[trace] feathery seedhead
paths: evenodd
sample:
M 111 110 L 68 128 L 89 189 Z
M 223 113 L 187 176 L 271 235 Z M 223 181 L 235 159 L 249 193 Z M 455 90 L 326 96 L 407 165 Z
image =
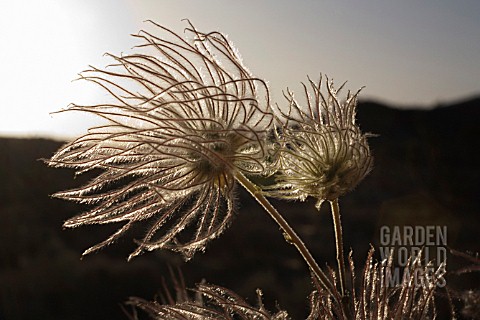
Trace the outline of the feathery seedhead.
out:
M 322 78 L 316 83 L 309 79 L 311 93 L 303 83 L 307 105 L 303 107 L 295 100 L 292 92 L 288 91 L 285 96 L 289 103 L 288 113 L 280 111 L 280 121 L 281 125 L 277 132 L 279 144 L 279 156 L 277 166 L 280 172 L 276 185 L 266 193 L 282 198 L 299 199 L 303 200 L 310 196 L 318 199 L 317 208 L 325 200 L 333 200 L 353 189 L 370 171 L 373 162 L 367 141 L 367 136 L 361 132 L 355 121 L 357 98 L 359 91 L 353 95 L 349 90 L 345 99 L 341 100 L 337 97 L 345 83 L 339 89 L 335 89 L 332 81 L 326 78 L 324 92 L 322 92 Z
M 350 269 L 350 294 L 344 298 L 349 308 L 343 308 L 338 303 L 341 299 L 341 294 L 335 285 L 333 295 L 328 293 L 313 278 L 316 289 L 310 296 L 310 314 L 306 320 L 353 320 L 376 319 L 380 320 L 401 319 L 413 319 L 418 320 L 437 319 L 436 300 L 439 288 L 438 283 L 442 282 L 445 274 L 445 265 L 435 269 L 431 263 L 422 264 L 423 258 L 421 253 L 417 256 L 410 256 L 405 267 L 398 269 L 394 266 L 392 256 L 383 262 L 375 262 L 373 257 L 375 249 L 371 248 L 362 271 L 356 272 L 353 261 L 351 251 L 348 258 L 348 262 Z M 336 281 L 333 269 L 330 276 L 332 281 Z M 339 297 L 335 301 L 333 297 Z
M 146 312 L 150 319 L 154 320 L 167 319 L 175 320 L 186 319 L 225 320 L 243 319 L 262 320 L 289 320 L 290 318 L 286 311 L 279 311 L 273 314 L 266 310 L 262 302 L 262 294 L 260 290 L 257 290 L 258 302 L 258 306 L 252 306 L 234 292 L 223 287 L 202 283 L 192 290 L 196 295 L 195 299 L 190 298 L 185 294 L 182 295 L 183 299 L 178 299 L 181 301 L 171 301 L 170 304 L 162 304 L 155 301 L 148 301 L 138 298 L 130 298 L 128 304 Z
M 134 223 L 144 220 L 151 220 L 151 226 L 130 259 L 143 251 L 164 248 L 182 252 L 187 259 L 225 229 L 232 217 L 235 173 L 252 174 L 263 174 L 266 155 L 265 138 L 274 118 L 270 110 L 268 88 L 262 80 L 252 76 L 244 66 L 236 50 L 223 34 L 217 32 L 205 33 L 199 32 L 189 23 L 185 39 L 166 28 L 151 22 L 163 34 L 159 37 L 142 30 L 136 37 L 144 42 L 136 47 L 139 52 L 119 57 L 110 55 L 116 62 L 104 70 L 93 68 L 82 73 L 80 78 L 104 87 L 113 101 L 90 106 L 73 105 L 66 109 L 92 113 L 107 120 L 108 124 L 90 129 L 88 133 L 62 147 L 48 162 L 50 166 L 75 168 L 80 173 L 100 168 L 103 172 L 86 185 L 74 190 L 60 192 L 54 195 L 65 199 L 94 205 L 94 209 L 65 221 L 65 227 L 75 227 L 88 224 L 125 223 L 120 229 L 106 240 L 85 251 L 84 255 L 108 245 L 124 234 Z

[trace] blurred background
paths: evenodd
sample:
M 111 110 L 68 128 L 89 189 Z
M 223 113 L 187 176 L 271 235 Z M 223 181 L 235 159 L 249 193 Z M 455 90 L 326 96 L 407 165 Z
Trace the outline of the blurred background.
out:
M 202 32 L 217 30 L 227 34 L 239 50 L 245 63 L 255 75 L 268 80 L 274 102 L 283 103 L 282 90 L 288 88 L 300 92 L 300 83 L 309 75 L 315 80 L 321 71 L 353 91 L 365 85 L 358 113 L 358 120 L 363 131 L 379 134 L 369 141 L 375 158 L 374 170 L 356 190 L 341 199 L 346 248 L 353 248 L 356 263 L 360 269 L 370 245 L 379 246 L 379 228 L 384 225 L 448 225 L 448 245 L 456 250 L 475 253 L 479 251 L 478 150 L 480 91 L 480 3 L 476 1 L 295 1 L 276 0 L 262 1 L 100 1 L 39 1 L 1 1 L 0 6 L 0 58 L 2 62 L 0 136 L 0 319 L 128 319 L 122 308 L 130 295 L 152 300 L 170 277 L 169 267 L 180 267 L 190 288 L 203 279 L 234 290 L 254 304 L 256 287 L 263 288 L 266 305 L 272 311 L 279 305 L 297 319 L 304 318 L 308 311 L 307 295 L 312 291 L 308 272 L 294 249 L 285 244 L 283 237 L 267 215 L 239 189 L 238 215 L 226 233 L 186 265 L 175 255 L 164 252 L 146 254 L 129 263 L 125 259 L 133 248 L 132 239 L 139 236 L 134 233 L 100 253 L 80 259 L 82 250 L 107 237 L 117 226 L 88 227 L 75 230 L 61 230 L 63 221 L 86 208 L 48 197 L 52 193 L 77 186 L 89 179 L 88 175 L 73 179 L 73 171 L 47 168 L 39 159 L 50 157 L 65 141 L 84 132 L 98 120 L 76 113 L 50 114 L 73 103 L 97 102 L 105 93 L 89 84 L 74 80 L 79 72 L 91 65 L 103 67 L 111 62 L 103 53 L 129 53 L 138 42 L 130 35 L 151 27 L 143 21 L 150 19 L 179 33 L 188 25 L 182 19 L 188 18 Z M 280 210 L 304 238 L 321 265 L 336 263 L 329 211 L 324 207 L 319 215 L 309 201 L 302 203 L 277 203 Z M 458 275 L 453 272 L 449 282 L 459 297 L 469 289 L 480 289 L 480 281 L 476 272 Z M 457 270 L 472 263 L 458 257 L 450 257 L 449 270 Z M 462 312 L 461 302 L 456 310 Z

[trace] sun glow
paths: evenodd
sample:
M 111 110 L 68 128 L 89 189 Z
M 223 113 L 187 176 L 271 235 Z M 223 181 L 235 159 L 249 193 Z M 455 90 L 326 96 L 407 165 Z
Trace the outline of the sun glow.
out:
M 94 99 L 103 93 L 81 81 L 75 81 L 79 72 L 87 68 L 89 63 L 104 65 L 103 53 L 110 49 L 105 38 L 118 42 L 116 37 L 108 37 L 109 27 L 103 27 L 103 32 L 95 32 L 102 20 L 105 25 L 107 20 L 101 18 L 102 13 L 89 2 L 59 1 L 48 1 L 9 2 L 0 4 L 0 42 L 2 46 L 0 57 L 2 61 L 0 135 L 30 136 L 35 135 L 65 137 L 65 132 L 73 137 L 92 125 L 93 117 L 77 113 L 50 114 L 66 107 L 72 102 L 82 102 Z M 129 31 L 120 30 L 122 38 L 136 28 L 131 26 Z M 103 46 L 98 44 L 103 41 Z M 125 48 L 124 42 L 121 48 Z

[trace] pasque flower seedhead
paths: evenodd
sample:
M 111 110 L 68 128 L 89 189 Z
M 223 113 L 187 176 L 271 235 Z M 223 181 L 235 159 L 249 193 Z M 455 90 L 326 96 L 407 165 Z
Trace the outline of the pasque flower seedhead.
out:
M 353 95 L 349 90 L 345 99 L 339 99 L 338 95 L 343 87 L 335 89 L 332 81 L 327 78 L 324 84 L 321 76 L 318 84 L 309 79 L 310 89 L 304 84 L 307 105 L 302 106 L 296 101 L 292 92 L 288 91 L 285 96 L 289 103 L 288 111 L 280 111 L 279 120 L 281 124 L 277 130 L 279 145 L 278 151 L 279 155 L 277 165 L 279 172 L 276 185 L 268 193 L 277 197 L 303 200 L 310 196 L 318 199 L 317 208 L 325 200 L 333 200 L 353 189 L 368 173 L 371 169 L 373 161 L 367 141 L 367 136 L 361 132 L 355 121 L 357 98 L 359 91 Z
M 90 129 L 88 133 L 62 147 L 48 162 L 51 166 L 76 168 L 79 173 L 99 168 L 102 172 L 89 183 L 77 189 L 56 193 L 57 197 L 93 205 L 92 209 L 65 222 L 65 227 L 75 227 L 88 224 L 124 223 L 120 229 L 106 240 L 87 250 L 85 254 L 101 248 L 113 242 L 139 221 L 149 220 L 150 226 L 143 239 L 138 241 L 138 248 L 130 257 L 145 251 L 164 248 L 182 252 L 187 259 L 203 248 L 208 241 L 216 237 L 225 229 L 232 217 L 235 179 L 235 173 L 250 174 L 263 174 L 266 154 L 264 141 L 273 119 L 269 104 L 269 94 L 266 84 L 260 79 L 253 77 L 243 64 L 239 55 L 224 35 L 216 32 L 202 33 L 189 24 L 185 39 L 173 32 L 152 22 L 161 37 L 142 30 L 136 37 L 142 40 L 135 53 L 123 56 L 108 55 L 117 62 L 104 70 L 93 68 L 82 73 L 80 78 L 93 82 L 106 90 L 112 101 L 89 106 L 73 105 L 66 109 L 92 113 L 107 120 L 107 124 Z

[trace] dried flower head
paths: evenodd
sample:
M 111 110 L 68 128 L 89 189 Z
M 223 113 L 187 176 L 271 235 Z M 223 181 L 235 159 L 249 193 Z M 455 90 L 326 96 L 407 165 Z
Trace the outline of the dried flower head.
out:
M 282 124 L 278 131 L 280 144 L 278 166 L 281 173 L 271 195 L 284 198 L 301 199 L 311 196 L 318 199 L 317 208 L 325 200 L 334 200 L 354 188 L 367 174 L 370 170 L 372 165 L 372 159 L 366 137 L 355 123 L 356 108 L 358 92 L 353 95 L 349 90 L 345 99 L 341 100 L 337 97 L 344 85 L 338 89 L 334 89 L 333 82 L 326 78 L 324 94 L 322 92 L 322 77 L 317 84 L 310 80 L 311 94 L 304 83 L 307 106 L 301 107 L 289 90 L 285 95 L 289 103 L 289 112 L 281 112 L 280 120 Z
M 266 310 L 262 302 L 262 294 L 260 290 L 257 290 L 258 302 L 258 306 L 253 306 L 248 303 L 242 298 L 232 291 L 222 287 L 204 283 L 200 283 L 194 291 L 197 297 L 193 298 L 188 296 L 186 290 L 181 289 L 181 298 L 176 301 L 169 301 L 169 303 L 160 303 L 156 301 L 148 301 L 138 298 L 130 298 L 128 304 L 146 312 L 151 320 L 169 319 L 173 320 L 180 319 L 192 319 L 223 320 L 246 319 L 271 320 L 286 320 L 290 319 L 286 311 L 279 311 L 273 314 Z
M 345 297 L 344 304 L 348 308 L 342 308 L 333 297 L 342 297 L 340 292 L 334 290 L 333 295 L 326 292 L 318 283 L 314 283 L 317 289 L 310 294 L 310 314 L 306 320 L 348 320 L 353 319 L 357 320 L 370 319 L 388 320 L 393 319 L 413 319 L 420 320 L 437 318 L 436 299 L 439 286 L 445 274 L 444 264 L 435 270 L 432 263 L 422 264 L 423 259 L 421 253 L 417 256 L 410 256 L 406 265 L 400 274 L 395 272 L 400 270 L 395 267 L 391 258 L 379 263 L 373 260 L 374 251 L 372 247 L 368 254 L 362 274 L 356 274 L 351 252 L 348 259 L 350 268 L 350 282 L 351 286 L 350 295 Z M 335 280 L 333 269 L 331 279 Z
M 136 47 L 138 52 L 123 56 L 108 55 L 117 62 L 103 70 L 92 68 L 82 73 L 81 78 L 103 87 L 108 93 L 112 101 L 95 105 L 73 105 L 66 109 L 92 113 L 107 120 L 107 124 L 90 129 L 87 134 L 62 147 L 48 162 L 51 166 L 76 168 L 78 173 L 100 168 L 101 173 L 89 183 L 77 189 L 56 193 L 57 197 L 94 205 L 92 209 L 65 222 L 64 227 L 77 227 L 82 225 L 124 222 L 123 226 L 106 240 L 86 250 L 86 254 L 106 246 L 121 236 L 138 221 L 150 220 L 149 230 L 129 258 L 142 252 L 162 248 L 182 252 L 187 259 L 223 231 L 231 219 L 233 210 L 233 193 L 236 173 L 259 174 L 263 172 L 266 153 L 263 142 L 272 122 L 267 85 L 260 79 L 253 77 L 243 64 L 236 50 L 223 34 L 217 32 L 205 33 L 199 32 L 189 23 L 185 39 L 170 30 L 151 22 L 163 36 L 156 36 L 144 30 L 134 37 L 142 39 L 142 44 Z

